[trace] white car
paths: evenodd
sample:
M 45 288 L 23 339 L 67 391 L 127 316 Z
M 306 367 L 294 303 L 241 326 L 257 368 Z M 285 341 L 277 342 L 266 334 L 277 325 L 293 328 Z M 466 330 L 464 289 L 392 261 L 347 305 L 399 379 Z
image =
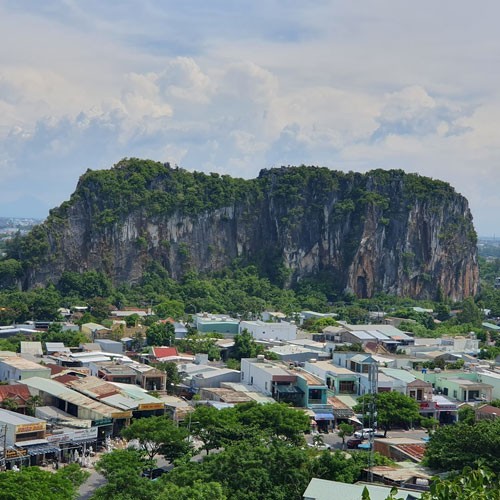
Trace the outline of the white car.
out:
M 315 449 L 324 451 L 325 450 L 330 450 L 331 448 L 331 446 L 327 444 L 324 443 L 320 444 L 321 443 L 316 444 L 312 443 L 308 443 L 308 446 Z
M 357 431 L 354 433 L 354 437 L 360 439 L 358 438 L 366 439 L 375 434 L 375 430 L 371 428 L 364 428 L 364 429 Z

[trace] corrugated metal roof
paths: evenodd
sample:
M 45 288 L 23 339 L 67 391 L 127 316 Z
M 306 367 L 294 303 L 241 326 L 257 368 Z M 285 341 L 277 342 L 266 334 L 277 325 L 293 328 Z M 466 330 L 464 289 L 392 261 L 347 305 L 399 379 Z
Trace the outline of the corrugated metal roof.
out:
M 111 413 L 114 413 L 114 408 L 100 402 L 95 401 L 87 396 L 81 394 L 73 390 L 68 388 L 64 385 L 49 379 L 45 379 L 38 377 L 31 377 L 23 381 L 24 384 L 31 388 L 39 390 L 63 400 L 96 412 L 100 414 L 104 417 L 111 417 Z

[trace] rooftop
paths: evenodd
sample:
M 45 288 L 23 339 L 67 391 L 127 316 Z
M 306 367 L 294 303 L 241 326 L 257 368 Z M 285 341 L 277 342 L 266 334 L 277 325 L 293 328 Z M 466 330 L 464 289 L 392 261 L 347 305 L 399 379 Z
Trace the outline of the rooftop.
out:
M 332 500 L 332 498 L 338 498 L 344 500 L 361 500 L 363 491 L 366 487 L 370 495 L 370 500 L 386 500 L 390 494 L 391 486 L 386 486 L 367 484 L 351 484 L 314 478 L 310 482 L 306 490 L 303 495 L 303 500 Z M 409 498 L 404 490 L 399 490 L 397 497 L 405 500 Z M 422 494 L 412 491 L 411 495 L 416 498 L 420 498 Z
M 15 357 L 9 357 L 0 359 L 0 363 L 3 363 L 20 370 L 49 370 L 48 368 L 32 361 L 17 356 Z
M 11 411 L 3 409 L 0 409 L 0 422 L 5 424 L 18 425 L 30 424 L 35 423 L 44 423 L 46 422 L 37 418 L 26 415 L 21 414 Z

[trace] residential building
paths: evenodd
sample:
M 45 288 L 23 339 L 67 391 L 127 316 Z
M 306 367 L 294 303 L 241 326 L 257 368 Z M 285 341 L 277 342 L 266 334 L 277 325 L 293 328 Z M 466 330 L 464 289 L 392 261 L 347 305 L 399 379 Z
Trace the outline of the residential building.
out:
M 252 335 L 255 340 L 260 341 L 290 341 L 296 339 L 297 327 L 294 323 L 284 321 L 271 323 L 258 320 L 256 321 L 241 321 L 239 325 L 239 333 L 246 329 Z
M 332 361 L 318 361 L 312 362 L 310 361 L 305 363 L 304 368 L 305 370 L 318 376 L 320 379 L 324 381 L 328 388 L 336 394 L 358 394 L 359 382 L 360 375 L 344 367 L 334 365 Z
M 212 315 L 205 313 L 198 313 L 193 318 L 197 330 L 202 333 L 209 333 L 213 332 L 231 335 L 238 334 L 239 320 L 225 315 Z
M 6 447 L 5 452 L 7 462 L 23 460 L 25 465 L 37 465 L 45 455 L 51 454 L 59 452 L 59 448 L 50 445 L 46 438 L 46 428 L 47 424 L 44 420 L 10 411 L 4 409 L 0 409 L 0 427 L 5 430 L 4 441 L 0 444 L 1 448 Z
M 306 490 L 303 495 L 303 500 L 332 500 L 332 498 L 338 498 L 344 500 L 360 500 L 363 496 L 364 489 L 368 491 L 371 500 L 386 500 L 390 495 L 392 486 L 388 486 L 360 483 L 352 484 L 315 478 L 312 478 Z M 400 489 L 397 496 L 403 500 L 415 500 L 420 498 L 421 494 L 416 491 L 411 491 Z
M 32 377 L 37 377 L 49 379 L 51 375 L 50 369 L 32 361 L 17 356 L 15 357 L 6 357 L 0 359 L 0 381 L 7 382 L 17 382 Z
M 6 400 L 11 402 L 11 404 L 17 406 L 15 407 L 10 408 L 20 413 L 26 413 L 27 403 L 31 396 L 30 392 L 26 386 L 22 384 L 12 384 L 10 385 L 0 385 L 0 406 L 3 406 L 4 401 L 6 405 Z

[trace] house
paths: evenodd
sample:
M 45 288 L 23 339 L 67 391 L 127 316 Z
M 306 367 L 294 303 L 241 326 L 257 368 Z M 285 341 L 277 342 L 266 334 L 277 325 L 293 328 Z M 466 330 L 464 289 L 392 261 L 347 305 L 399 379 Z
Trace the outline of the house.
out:
M 24 465 L 36 465 L 42 462 L 46 455 L 60 452 L 59 448 L 50 445 L 46 438 L 46 429 L 47 423 L 43 420 L 30 416 L 21 414 L 3 409 L 0 409 L 0 427 L 4 432 L 3 442 L 1 444 L 2 448 L 6 446 L 4 451 L 7 462 L 23 460 Z
M 273 322 L 271 323 L 258 320 L 256 321 L 241 321 L 239 325 L 239 333 L 243 332 L 243 330 L 247 330 L 255 340 L 280 341 L 290 341 L 296 339 L 297 331 L 297 327 L 294 323 L 283 321 L 277 323 Z
M 129 365 L 116 363 L 111 361 L 98 361 L 90 363 L 89 368 L 92 375 L 109 382 L 113 382 L 135 384 L 137 376 L 136 373 Z
M 324 421 L 325 426 L 331 425 L 334 419 L 332 408 L 327 399 L 328 395 L 328 389 L 323 379 L 305 370 L 298 368 L 288 369 L 288 365 L 275 361 L 267 361 L 262 355 L 256 358 L 245 358 L 241 360 L 241 383 L 251 387 L 265 395 L 273 397 L 276 401 L 288 403 L 298 407 L 303 407 L 312 409 L 318 421 Z
M 303 500 L 330 500 L 337 498 L 344 500 L 359 500 L 363 498 L 363 492 L 366 488 L 370 496 L 370 500 L 387 500 L 391 492 L 391 486 L 386 486 L 360 483 L 352 484 L 315 478 L 312 478 L 306 490 L 303 495 Z M 411 491 L 400 489 L 397 496 L 403 500 L 415 500 L 420 498 L 421 494 L 415 491 Z
M 49 379 L 51 375 L 50 369 L 32 361 L 17 356 L 15 357 L 8 357 L 0 359 L 0 381 L 4 382 L 25 380 L 26 378 L 35 377 L 33 376 Z
M 9 385 L 0 385 L 0 406 L 3 406 L 5 400 L 11 401 L 16 406 L 15 411 L 22 413 L 26 413 L 27 401 L 30 399 L 31 395 L 28 389 L 25 385 L 21 384 L 13 384 Z
M 27 354 L 36 357 L 42 357 L 43 355 L 43 351 L 41 342 L 33 342 L 21 341 L 20 344 L 20 353 L 23 354 Z
M 477 421 L 482 420 L 494 420 L 500 416 L 500 408 L 489 405 L 485 404 L 487 405 L 482 405 L 476 408 L 475 413 Z
M 123 352 L 123 345 L 121 342 L 112 340 L 110 339 L 95 339 L 95 343 L 101 346 L 102 351 L 104 352 L 116 354 L 122 354 Z
M 307 371 L 316 375 L 324 381 L 329 389 L 333 391 L 336 394 L 357 394 L 359 386 L 359 375 L 349 369 L 334 365 L 331 361 L 310 361 L 305 363 L 304 368 Z
M 209 333 L 213 332 L 231 335 L 238 334 L 239 320 L 223 315 L 210 315 L 206 313 L 198 313 L 193 318 L 197 330 L 202 333 Z

